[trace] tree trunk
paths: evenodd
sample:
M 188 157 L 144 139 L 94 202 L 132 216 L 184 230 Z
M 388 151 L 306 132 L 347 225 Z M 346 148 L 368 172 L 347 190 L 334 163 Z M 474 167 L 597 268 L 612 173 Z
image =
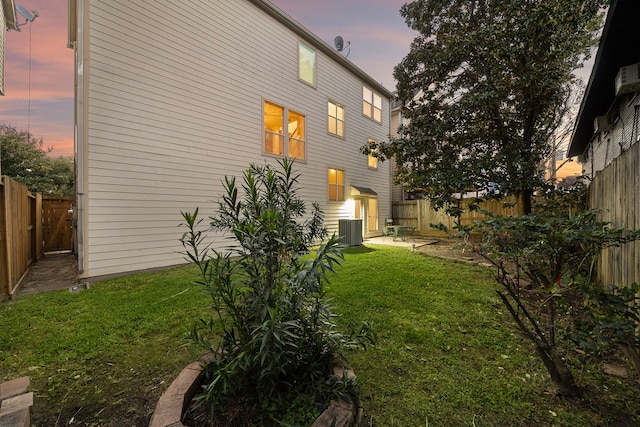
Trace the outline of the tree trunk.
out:
M 531 189 L 523 189 L 520 194 L 521 194 L 521 197 L 523 213 L 525 215 L 532 213 L 532 202 L 533 190 Z
M 580 396 L 580 391 L 571 372 L 559 354 L 552 348 L 546 348 L 538 342 L 535 343 L 536 350 L 540 356 L 551 377 L 551 379 L 558 388 L 558 393 L 563 396 L 570 397 Z
M 512 292 L 509 293 L 514 299 L 529 323 L 533 329 L 528 329 L 519 314 L 510 303 L 505 295 L 501 291 L 496 291 L 517 324 L 526 337 L 532 341 L 552 380 L 558 388 L 558 393 L 563 396 L 572 397 L 580 395 L 580 391 L 571 372 L 565 362 L 557 351 L 554 343 L 548 343 L 535 321 L 528 313 L 516 295 Z

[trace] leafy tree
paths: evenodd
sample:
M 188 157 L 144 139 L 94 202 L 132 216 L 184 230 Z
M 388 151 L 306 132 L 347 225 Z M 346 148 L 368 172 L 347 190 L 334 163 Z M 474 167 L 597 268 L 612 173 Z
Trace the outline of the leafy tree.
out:
M 395 69 L 399 99 L 404 102 L 403 113 L 409 123 L 401 127 L 399 137 L 374 148 L 382 158 L 394 158 L 398 166 L 396 179 L 409 190 L 422 189 L 437 207 L 453 206 L 453 195 L 474 188 L 494 194 L 516 194 L 522 198 L 525 213 L 531 213 L 531 200 L 534 190 L 544 182 L 540 164 L 549 154 L 549 140 L 562 120 L 575 78 L 572 73 L 589 55 L 601 23 L 604 0 L 418 0 L 402 6 L 401 13 L 409 27 L 419 33 L 413 42 L 409 53 Z
M 234 242 L 229 253 L 219 253 L 208 248 L 197 210 L 193 213 L 182 213 L 187 229 L 182 238 L 187 258 L 199 268 L 199 282 L 212 299 L 215 320 L 203 320 L 190 331 L 190 337 L 210 350 L 215 359 L 206 367 L 204 392 L 210 413 L 224 409 L 224 403 L 234 398 L 252 396 L 271 411 L 289 407 L 294 396 L 320 394 L 320 401 L 338 390 L 348 392 L 353 389 L 348 380 L 331 379 L 330 362 L 341 350 L 354 344 L 350 338 L 336 331 L 331 308 L 324 299 L 324 284 L 328 279 L 328 274 L 343 258 L 338 246 L 339 238 L 333 235 L 312 254 L 311 245 L 328 235 L 319 206 L 314 203 L 312 212 L 308 216 L 303 200 L 297 195 L 298 175 L 292 171 L 292 163 L 284 158 L 281 170 L 275 170 L 268 166 L 252 166 L 245 172 L 242 186 L 237 186 L 235 178 L 225 178 L 225 191 L 216 214 L 211 217 L 210 229 L 225 231 Z
M 8 176 L 25 185 L 30 191 L 44 194 L 59 195 L 73 195 L 74 187 L 74 169 L 72 160 L 64 157 L 51 158 L 46 155 L 53 147 L 44 148 L 43 138 L 36 138 L 25 130 L 18 131 L 15 127 L 0 124 L 0 153 L 2 174 Z

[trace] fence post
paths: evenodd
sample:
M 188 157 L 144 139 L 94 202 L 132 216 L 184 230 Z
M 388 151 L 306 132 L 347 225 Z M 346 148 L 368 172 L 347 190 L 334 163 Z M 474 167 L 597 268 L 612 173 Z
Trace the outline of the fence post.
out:
M 7 241 L 7 236 L 6 217 L 5 213 L 6 209 L 5 204 L 5 192 L 4 177 L 0 177 L 0 302 L 9 294 L 8 278 Z

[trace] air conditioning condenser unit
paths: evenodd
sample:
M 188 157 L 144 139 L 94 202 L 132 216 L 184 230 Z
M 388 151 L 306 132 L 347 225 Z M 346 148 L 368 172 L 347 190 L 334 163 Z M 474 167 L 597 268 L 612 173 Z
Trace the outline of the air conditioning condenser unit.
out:
M 616 96 L 627 93 L 640 91 L 640 63 L 636 63 L 628 66 L 621 67 L 615 79 L 615 90 Z
M 362 244 L 363 239 L 362 236 L 362 219 L 339 219 L 339 236 L 343 245 L 350 246 L 356 246 Z
M 612 118 L 608 115 L 601 115 L 603 116 L 599 116 L 595 117 L 594 122 L 594 133 L 609 131 L 613 128 Z

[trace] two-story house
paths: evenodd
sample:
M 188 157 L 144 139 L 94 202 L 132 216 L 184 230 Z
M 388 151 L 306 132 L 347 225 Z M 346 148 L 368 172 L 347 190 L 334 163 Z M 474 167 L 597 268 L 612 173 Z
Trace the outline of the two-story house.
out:
M 330 231 L 338 231 L 339 219 L 361 218 L 363 236 L 378 234 L 391 210 L 389 162 L 379 163 L 358 151 L 371 140 L 386 140 L 390 127 L 390 92 L 310 31 L 266 0 L 220 0 L 197 3 L 169 0 L 130 0 L 122 1 L 70 0 L 69 45 L 75 49 L 76 84 L 75 133 L 75 155 L 77 170 L 77 243 L 80 278 L 86 278 L 168 266 L 184 262 L 179 241 L 181 211 L 192 211 L 197 207 L 206 214 L 213 213 L 223 189 L 220 181 L 227 175 L 238 176 L 251 164 L 273 164 L 284 155 L 296 160 L 295 167 L 300 173 L 301 194 L 308 203 L 319 201 Z M 227 242 L 214 234 L 214 247 L 222 248 Z

